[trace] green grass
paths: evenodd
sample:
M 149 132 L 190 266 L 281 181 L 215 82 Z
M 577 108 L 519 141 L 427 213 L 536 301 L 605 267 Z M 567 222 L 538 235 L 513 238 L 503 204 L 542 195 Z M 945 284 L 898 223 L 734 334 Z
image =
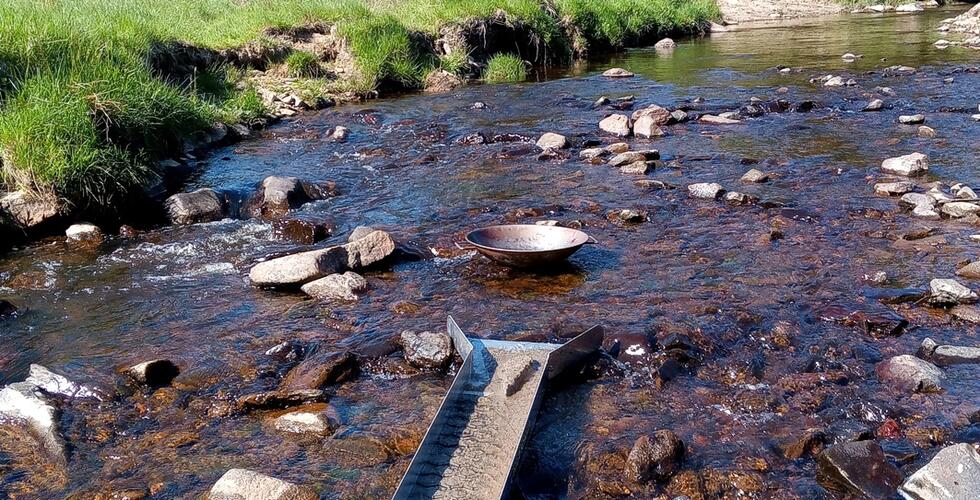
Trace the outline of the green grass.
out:
M 483 79 L 488 82 L 493 83 L 518 82 L 524 81 L 527 77 L 527 68 L 525 62 L 514 54 L 498 54 L 491 57 L 483 73 Z
M 193 74 L 191 78 L 173 82 L 153 73 L 147 62 L 152 47 L 179 41 L 215 49 L 235 48 L 251 42 L 274 43 L 262 33 L 267 28 L 287 28 L 315 22 L 336 24 L 352 52 L 355 66 L 348 79 L 327 86 L 315 55 L 297 51 L 285 57 L 286 72 L 298 78 L 311 95 L 332 88 L 361 93 L 389 85 L 416 88 L 434 67 L 460 74 L 466 69 L 467 57 L 460 54 L 438 58 L 420 41 L 419 33 L 434 37 L 445 24 L 506 13 L 508 19 L 530 27 L 545 45 L 557 51 L 566 46 L 562 24 L 569 21 L 579 27 L 579 42 L 616 48 L 653 34 L 689 29 L 719 14 L 712 0 L 550 0 L 546 10 L 540 0 L 4 0 L 0 5 L 0 179 L 6 188 L 56 193 L 81 209 L 111 207 L 117 200 L 142 187 L 155 175 L 150 165 L 179 151 L 182 139 L 217 122 L 248 122 L 267 112 L 241 70 L 219 67 Z M 512 57 L 492 59 L 487 79 L 523 79 L 524 65 Z

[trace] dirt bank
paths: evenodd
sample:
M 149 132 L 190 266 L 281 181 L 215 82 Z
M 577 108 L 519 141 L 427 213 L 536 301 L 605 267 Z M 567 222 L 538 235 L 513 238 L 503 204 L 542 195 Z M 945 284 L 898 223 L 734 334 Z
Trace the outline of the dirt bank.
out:
M 838 14 L 846 11 L 843 5 L 833 0 L 765 0 L 761 1 L 747 0 L 717 0 L 718 5 L 726 22 L 735 23 L 809 17 Z

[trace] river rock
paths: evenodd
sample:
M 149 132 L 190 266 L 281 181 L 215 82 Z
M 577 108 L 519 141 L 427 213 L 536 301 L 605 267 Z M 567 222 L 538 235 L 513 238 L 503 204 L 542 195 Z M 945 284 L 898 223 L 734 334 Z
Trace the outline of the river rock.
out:
M 699 120 L 702 123 L 713 125 L 724 125 L 737 124 L 742 123 L 738 120 L 710 114 L 705 114 L 700 117 Z
M 448 334 L 441 332 L 433 332 L 427 331 L 417 332 L 405 329 L 400 336 L 400 342 L 404 349 L 406 360 L 413 366 L 420 368 L 441 368 L 452 358 L 452 341 Z
M 596 159 L 611 154 L 607 148 L 587 148 L 579 151 L 579 156 L 581 159 L 590 160 Z
M 544 134 L 537 140 L 536 145 L 543 150 L 552 149 L 563 149 L 569 146 L 567 139 L 565 136 L 555 133 L 548 132 Z
M 970 279 L 980 279 L 980 261 L 974 261 L 970 263 L 957 269 L 956 274 L 959 276 Z
M 602 73 L 602 76 L 613 78 L 625 78 L 634 76 L 635 74 L 622 68 L 610 68 Z
M 463 85 L 463 80 L 455 74 L 442 69 L 438 69 L 430 72 L 425 78 L 424 87 L 425 92 L 438 93 L 451 91 Z
M 898 118 L 899 122 L 906 125 L 912 125 L 921 124 L 925 122 L 925 116 L 921 114 L 917 114 L 913 115 L 903 115 Z
M 95 243 L 102 241 L 104 236 L 100 228 L 94 225 L 86 223 L 71 224 L 67 229 L 66 234 L 67 239 L 71 241 Z
M 980 324 L 980 308 L 973 305 L 957 305 L 950 309 L 949 312 L 955 318 L 975 324 Z
M 20 227 L 26 229 L 34 228 L 53 220 L 59 216 L 61 208 L 56 195 L 45 196 L 30 194 L 24 191 L 14 191 L 3 195 L 0 199 L 0 212 L 4 213 Z
M 342 246 L 347 258 L 347 268 L 355 270 L 365 268 L 379 263 L 390 257 L 397 251 L 398 247 L 393 238 L 386 231 L 375 230 Z
M 165 202 L 165 209 L 172 224 L 184 225 L 221 220 L 227 215 L 224 201 L 213 189 L 203 188 L 187 193 L 181 193 L 170 196 Z
M 980 213 L 980 205 L 968 202 L 951 202 L 941 205 L 941 212 L 953 218 L 961 218 Z
M 671 112 L 671 116 L 672 122 L 677 123 L 682 123 L 687 121 L 691 118 L 688 113 L 682 110 L 676 110 Z
M 619 114 L 612 114 L 602 119 L 599 123 L 599 127 L 602 131 L 621 137 L 629 136 L 631 131 L 631 125 L 630 120 L 627 116 Z
M 650 106 L 634 111 L 630 117 L 632 121 L 636 121 L 643 117 L 650 117 L 652 125 L 662 126 L 669 124 L 672 119 L 671 113 L 666 109 L 657 105 L 649 105 Z
M 660 126 L 656 125 L 655 120 L 652 116 L 645 115 L 633 122 L 633 135 L 637 137 L 644 138 L 662 137 L 667 134 Z
M 835 445 L 827 449 L 818 456 L 817 465 L 817 480 L 824 487 L 863 498 L 880 499 L 888 499 L 893 497 L 903 478 L 901 472 L 887 460 L 880 446 L 873 441 L 859 441 Z
M 838 76 L 832 76 L 824 81 L 824 86 L 829 87 L 841 87 L 846 85 L 845 81 L 842 77 Z
M 907 155 L 884 160 L 881 166 L 882 171 L 898 175 L 909 176 L 920 174 L 928 170 L 929 159 L 926 155 L 919 153 L 914 153 Z
M 327 139 L 332 140 L 336 142 L 345 142 L 348 138 L 350 134 L 350 130 L 348 128 L 341 126 L 336 126 L 326 135 Z
M 959 443 L 944 448 L 928 463 L 910 476 L 901 487 L 900 492 L 904 498 L 911 500 L 955 500 L 975 498 L 980 490 L 980 456 L 972 445 L 965 443 Z
M 763 183 L 769 181 L 769 175 L 757 169 L 750 169 L 740 178 L 741 182 L 746 183 Z
M 347 266 L 348 258 L 346 249 L 342 246 L 335 246 L 323 249 L 308 251 L 277 258 L 256 264 L 250 271 L 249 278 L 253 285 L 263 287 L 296 287 L 331 274 L 344 271 Z
M 936 204 L 936 200 L 927 194 L 917 193 L 911 193 L 911 192 L 903 195 L 899 200 L 901 204 L 914 207 L 922 206 L 923 207 L 933 208 Z
M 937 132 L 933 128 L 923 125 L 917 128 L 917 136 L 925 138 L 937 138 Z
M 47 400 L 42 391 L 32 383 L 26 381 L 11 384 L 0 390 L 0 421 L 9 420 L 21 425 L 27 425 L 30 429 L 32 438 L 36 439 L 40 450 L 43 450 L 44 458 L 59 467 L 64 467 L 66 462 L 65 442 L 58 430 L 59 413 L 55 406 Z
M 282 389 L 278 390 L 244 395 L 236 401 L 238 409 L 244 412 L 249 412 L 255 410 L 263 410 L 289 408 L 293 406 L 324 401 L 331 395 L 321 389 Z
M 628 455 L 625 474 L 628 481 L 639 483 L 644 483 L 650 481 L 662 481 L 668 479 L 680 465 L 685 451 L 684 443 L 670 430 L 663 429 L 655 432 L 650 436 L 644 435 L 637 439 Z
M 363 277 L 353 272 L 348 271 L 342 274 L 338 273 L 327 276 L 302 285 L 301 290 L 312 297 L 322 300 L 339 300 L 356 301 L 358 298 L 358 294 L 365 292 L 368 288 L 368 283 Z
M 980 363 L 980 347 L 959 346 L 949 345 L 940 345 L 930 338 L 923 339 L 923 341 L 918 352 L 919 356 L 926 358 L 938 366 L 946 366 L 958 364 L 969 364 Z
M 951 305 L 976 302 L 978 298 L 977 293 L 953 279 L 934 279 L 930 281 L 930 302 L 937 305 Z
M 729 191 L 724 194 L 723 198 L 728 204 L 735 205 L 743 205 L 751 203 L 758 201 L 757 198 L 747 194 L 735 191 Z
M 689 195 L 693 198 L 706 199 L 716 199 L 724 193 L 724 189 L 720 184 L 714 183 L 696 183 L 688 186 Z
M 246 204 L 245 213 L 251 217 L 278 218 L 286 214 L 289 210 L 297 208 L 308 202 L 326 198 L 335 194 L 336 186 L 332 183 L 317 184 L 303 181 L 295 177 L 269 176 L 262 181 L 257 191 Z
M 868 103 L 861 111 L 870 112 L 881 111 L 885 106 L 884 100 L 879 99 L 874 99 Z
M 274 220 L 272 224 L 272 235 L 275 239 L 292 242 L 299 244 L 312 245 L 327 238 L 333 234 L 334 226 L 332 223 L 322 220 L 318 220 L 314 217 L 306 217 L 290 216 Z
M 138 383 L 150 387 L 161 387 L 169 385 L 180 372 L 179 367 L 169 360 L 165 359 L 157 359 L 140 363 L 126 369 L 125 373 Z
M 648 162 L 644 161 L 640 161 L 632 163 L 620 167 L 620 172 L 624 174 L 631 175 L 643 175 L 647 174 L 650 170 L 650 166 Z
M 918 205 L 913 208 L 912 212 L 912 216 L 926 220 L 939 220 L 941 217 L 939 213 L 932 207 L 924 205 Z
M 45 367 L 37 364 L 31 364 L 29 370 L 29 374 L 27 378 L 24 382 L 44 391 L 49 394 L 59 395 L 69 398 L 91 399 L 103 400 L 107 398 L 104 395 L 92 389 L 80 385 L 63 376 L 49 370 Z
M 886 196 L 891 196 L 905 194 L 909 193 L 915 189 L 915 183 L 910 181 L 897 181 L 899 182 L 876 183 L 874 186 L 874 190 L 876 194 Z
M 895 12 L 909 13 L 920 12 L 926 10 L 922 6 L 916 3 L 908 3 L 906 4 L 902 4 L 895 7 Z
M 330 385 L 338 384 L 351 379 L 357 374 L 359 366 L 355 355 L 348 351 L 337 352 L 318 349 L 307 356 L 287 373 L 279 387 L 279 391 L 302 390 L 318 390 Z
M 943 371 L 931 363 L 911 355 L 899 355 L 879 363 L 876 367 L 876 373 L 881 381 L 892 385 L 902 390 L 912 392 L 939 392 L 942 388 L 942 382 L 945 378 Z
M 657 50 L 670 50 L 675 49 L 677 45 L 675 41 L 670 38 L 664 38 L 657 42 L 653 47 Z
M 622 167 L 622 166 L 638 162 L 643 162 L 651 160 L 655 160 L 659 158 L 659 152 L 656 150 L 649 150 L 647 151 L 629 151 L 617 154 L 609 160 L 608 165 L 614 167 Z
M 320 403 L 298 408 L 276 417 L 273 421 L 273 426 L 279 431 L 298 434 L 310 434 L 324 436 L 332 434 L 339 426 L 340 420 L 336 410 L 326 404 Z
M 207 495 L 208 500 L 319 500 L 319 495 L 312 489 L 305 486 L 300 486 L 259 473 L 243 469 L 230 469 L 212 487 Z

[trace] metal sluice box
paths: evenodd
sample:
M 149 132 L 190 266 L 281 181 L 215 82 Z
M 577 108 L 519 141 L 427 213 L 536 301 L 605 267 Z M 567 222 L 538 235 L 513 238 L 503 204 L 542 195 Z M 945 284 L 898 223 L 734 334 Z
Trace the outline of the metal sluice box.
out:
M 511 476 L 518 463 L 522 448 L 533 426 L 538 406 L 547 383 L 568 368 L 576 365 L 598 350 L 603 338 L 602 327 L 595 326 L 564 344 L 498 341 L 468 338 L 450 316 L 447 327 L 457 351 L 464 360 L 392 499 L 502 499 L 509 493 Z

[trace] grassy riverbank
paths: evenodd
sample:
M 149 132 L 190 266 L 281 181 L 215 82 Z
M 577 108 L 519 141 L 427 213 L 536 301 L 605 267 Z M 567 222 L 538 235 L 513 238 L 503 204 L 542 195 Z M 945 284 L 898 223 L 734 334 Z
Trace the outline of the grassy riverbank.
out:
M 319 91 L 365 93 L 387 82 L 403 88 L 419 88 L 431 69 L 459 66 L 460 54 L 442 57 L 430 47 L 444 25 L 488 18 L 502 12 L 506 21 L 520 24 L 555 55 L 548 61 L 565 60 L 582 47 L 615 48 L 644 41 L 660 33 L 695 30 L 719 15 L 713 0 L 557 0 L 544 5 L 536 0 L 174 0 L 8 0 L 0 5 L 0 148 L 2 152 L 2 179 L 6 189 L 21 189 L 57 195 L 79 208 L 111 207 L 121 196 L 148 183 L 154 176 L 152 162 L 176 153 L 183 138 L 216 122 L 245 122 L 266 112 L 244 65 L 218 64 L 193 73 L 190 78 L 174 78 L 150 66 L 155 51 L 175 40 L 214 50 L 254 47 L 281 56 L 267 28 L 287 28 L 314 23 L 331 25 L 352 57 L 355 70 L 339 77 L 320 74 L 308 55 L 293 56 L 287 61 L 269 60 L 269 65 L 282 64 L 288 71 L 321 80 Z

